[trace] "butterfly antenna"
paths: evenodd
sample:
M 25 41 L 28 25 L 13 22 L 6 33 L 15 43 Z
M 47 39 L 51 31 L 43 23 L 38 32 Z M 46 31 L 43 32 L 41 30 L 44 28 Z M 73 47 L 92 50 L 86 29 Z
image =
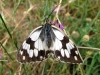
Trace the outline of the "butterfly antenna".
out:
M 57 7 L 58 5 L 55 7 L 54 8 L 47 17 L 48 18 L 45 18 L 46 23 L 48 23 L 49 19 L 49 18 L 54 11 Z

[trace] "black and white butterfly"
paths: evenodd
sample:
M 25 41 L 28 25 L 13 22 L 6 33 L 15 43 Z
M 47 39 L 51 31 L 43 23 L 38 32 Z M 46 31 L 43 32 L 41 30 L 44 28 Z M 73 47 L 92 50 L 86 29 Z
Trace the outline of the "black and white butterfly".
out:
M 40 26 L 34 29 L 30 34 L 26 40 L 24 41 L 19 50 L 17 56 L 18 61 L 23 63 L 26 62 L 32 62 L 41 61 L 47 58 L 49 54 L 51 54 L 52 53 L 56 59 L 64 62 L 77 63 L 82 63 L 83 61 L 83 59 L 81 57 L 77 47 L 75 45 L 63 31 L 57 27 L 48 23 L 47 23 L 42 26 Z

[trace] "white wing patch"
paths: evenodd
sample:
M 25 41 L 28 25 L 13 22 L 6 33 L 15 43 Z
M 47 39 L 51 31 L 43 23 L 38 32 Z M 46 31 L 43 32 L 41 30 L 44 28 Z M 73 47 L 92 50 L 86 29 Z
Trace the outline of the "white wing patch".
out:
M 78 55 L 78 51 L 76 49 L 75 53 Z
M 22 46 L 23 46 L 23 49 L 30 49 L 30 45 L 26 43 L 26 42 L 25 40 Z
M 30 48 L 30 44 L 27 44 L 26 41 L 27 40 L 25 40 L 22 45 L 23 49 L 27 50 L 27 53 L 29 53 Z
M 34 54 L 36 58 L 38 55 L 38 50 L 36 49 L 34 49 Z
M 65 54 L 67 58 L 70 58 L 70 55 L 67 49 L 63 50 L 65 51 Z
M 71 47 L 69 43 L 67 43 L 66 46 L 69 54 L 71 54 Z
M 38 31 L 36 31 L 30 35 L 28 36 L 32 39 L 30 40 L 36 41 L 38 38 L 41 32 L 40 30 Z
M 40 38 L 35 42 L 34 47 L 39 50 L 43 50 L 43 43 Z
M 54 42 L 53 47 L 52 46 L 51 50 L 60 50 L 62 48 L 62 44 L 61 41 L 56 38 Z
M 78 60 L 76 56 L 74 56 L 75 60 Z
M 61 54 L 63 58 L 65 55 L 64 49 L 61 49 Z
M 23 53 L 24 52 L 20 50 L 20 54 L 22 55 Z
M 61 34 L 63 33 L 55 29 L 53 29 L 53 31 L 56 37 L 60 40 L 62 40 L 64 36 L 65 35 Z
M 25 60 L 25 56 L 23 56 L 23 60 Z
M 29 51 L 29 57 L 32 58 L 33 56 L 33 50 L 31 48 Z

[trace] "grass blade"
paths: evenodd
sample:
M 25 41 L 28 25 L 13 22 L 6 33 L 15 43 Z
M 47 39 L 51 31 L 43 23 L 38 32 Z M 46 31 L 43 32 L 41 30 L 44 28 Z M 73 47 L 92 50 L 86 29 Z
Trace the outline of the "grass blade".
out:
M 4 50 L 10 58 L 12 61 L 13 59 L 9 54 L 7 51 L 7 50 L 2 44 L 1 42 L 0 44 Z

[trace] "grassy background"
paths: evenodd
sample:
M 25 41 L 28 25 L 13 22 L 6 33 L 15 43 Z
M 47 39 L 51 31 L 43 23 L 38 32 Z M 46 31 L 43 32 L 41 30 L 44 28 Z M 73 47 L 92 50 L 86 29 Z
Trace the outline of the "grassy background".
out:
M 34 63 L 24 64 L 22 65 L 16 61 L 16 57 L 17 51 L 21 44 L 29 34 L 34 28 L 43 24 L 43 21 L 47 15 L 51 12 L 54 7 L 55 6 L 59 4 L 59 0 L 14 0 L 0 0 L 0 14 L 3 16 L 0 16 L 0 56 L 2 56 L 0 59 L 0 75 L 100 75 L 100 51 L 97 50 L 99 49 L 93 49 L 96 48 L 100 48 L 100 0 L 73 0 L 63 0 L 61 3 L 61 9 L 59 12 L 59 17 L 60 21 L 64 24 L 64 27 L 66 31 L 74 41 L 75 42 L 77 46 L 86 47 L 92 47 L 90 48 L 79 48 L 79 50 L 84 60 L 84 63 L 82 64 L 72 64 L 59 62 L 52 59 L 48 59 L 40 63 Z M 55 18 L 55 14 L 52 14 L 50 18 L 50 22 L 51 21 Z M 73 2 L 68 2 L 71 1 Z

